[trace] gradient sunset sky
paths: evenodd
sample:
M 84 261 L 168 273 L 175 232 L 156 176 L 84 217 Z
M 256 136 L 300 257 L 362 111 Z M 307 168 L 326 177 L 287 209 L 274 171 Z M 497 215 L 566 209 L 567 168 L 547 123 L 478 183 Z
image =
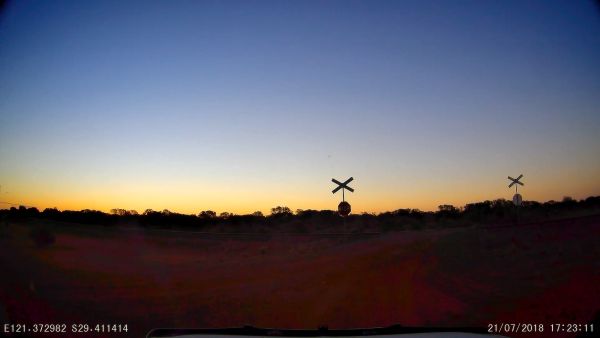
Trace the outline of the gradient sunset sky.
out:
M 331 195 L 333 177 L 342 180 L 353 175 L 355 193 L 346 195 L 355 212 L 375 212 L 405 208 L 436 209 L 441 203 L 458 205 L 489 199 L 513 197 L 506 176 L 524 174 L 523 199 L 545 201 L 600 195 L 600 10 L 593 1 L 11 1 L 0 17 L 0 207 L 10 207 L 9 203 L 64 209 L 163 209 L 192 214 L 206 209 L 243 213 L 284 205 L 294 209 L 335 209 L 342 196 Z

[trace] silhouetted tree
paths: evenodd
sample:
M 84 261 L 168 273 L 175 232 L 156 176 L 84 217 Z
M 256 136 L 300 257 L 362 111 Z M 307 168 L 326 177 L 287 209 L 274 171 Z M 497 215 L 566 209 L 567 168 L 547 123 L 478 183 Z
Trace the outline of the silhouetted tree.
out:
M 251 215 L 255 217 L 264 217 L 263 213 L 260 211 L 256 211 L 251 214 Z
M 592 196 L 594 197 L 589 197 L 582 201 L 581 200 L 581 205 L 585 206 L 587 208 L 591 208 L 596 209 L 600 208 L 600 196 Z
M 460 209 L 457 208 L 451 205 L 441 205 L 437 207 L 439 210 L 436 215 L 437 217 L 458 218 L 460 215 Z
M 286 206 L 278 206 L 271 209 L 271 216 L 279 216 L 277 217 L 284 216 L 292 216 L 293 214 L 290 208 Z
M 127 210 L 118 208 L 114 208 L 116 209 L 111 209 L 110 212 L 111 214 L 119 216 L 128 216 L 129 214 L 129 212 Z
M 220 213 L 219 217 L 223 219 L 227 219 L 233 216 L 233 214 L 228 212 L 224 212 Z
M 488 219 L 492 212 L 491 206 L 492 202 L 488 200 L 483 202 L 471 203 L 464 206 L 463 214 L 467 217 L 472 221 L 479 222 Z
M 398 216 L 409 216 L 411 211 L 411 209 L 398 209 L 394 211 L 391 213 Z
M 209 210 L 205 210 L 207 211 L 201 211 L 198 216 L 198 217 L 206 219 L 211 219 L 216 217 L 217 215 L 215 211 Z
M 42 212 L 43 214 L 52 215 L 60 214 L 60 211 L 55 207 L 53 208 L 45 208 L 43 212 Z

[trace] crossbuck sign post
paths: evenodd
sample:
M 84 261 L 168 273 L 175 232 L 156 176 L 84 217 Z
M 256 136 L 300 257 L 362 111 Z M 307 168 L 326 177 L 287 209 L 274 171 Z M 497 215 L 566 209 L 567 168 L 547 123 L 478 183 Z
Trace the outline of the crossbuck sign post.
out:
M 333 178 L 332 177 L 332 182 L 338 185 L 335 189 L 331 190 L 334 195 L 337 191 L 342 190 L 342 201 L 338 206 L 338 213 L 343 217 L 348 216 L 351 211 L 351 207 L 349 203 L 345 201 L 345 190 L 352 192 L 355 190 L 347 185 L 352 181 L 353 181 L 353 177 L 351 177 L 344 182 L 343 183 Z
M 514 205 L 519 206 L 521 205 L 522 201 L 522 197 L 518 192 L 518 187 L 519 185 L 524 186 L 523 182 L 518 181 L 523 177 L 523 174 L 520 174 L 516 179 L 509 176 L 508 175 L 508 179 L 513 182 L 511 182 L 508 187 L 511 188 L 514 184 L 515 188 L 515 194 L 513 197 L 513 201 Z

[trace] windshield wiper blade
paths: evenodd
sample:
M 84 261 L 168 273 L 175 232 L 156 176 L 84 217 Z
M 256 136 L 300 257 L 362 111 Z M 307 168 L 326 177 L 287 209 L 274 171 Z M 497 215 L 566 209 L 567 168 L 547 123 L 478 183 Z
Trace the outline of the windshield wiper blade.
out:
M 168 337 L 188 335 L 206 335 L 210 334 L 217 335 L 265 336 L 284 337 L 308 337 L 331 336 L 363 336 L 382 335 L 439 332 L 458 332 L 484 334 L 488 334 L 487 328 L 478 327 L 423 327 L 405 326 L 398 324 L 385 327 L 345 329 L 330 329 L 323 327 L 314 330 L 306 329 L 289 329 L 261 328 L 250 326 L 227 328 L 178 329 L 156 329 L 151 331 L 147 337 Z

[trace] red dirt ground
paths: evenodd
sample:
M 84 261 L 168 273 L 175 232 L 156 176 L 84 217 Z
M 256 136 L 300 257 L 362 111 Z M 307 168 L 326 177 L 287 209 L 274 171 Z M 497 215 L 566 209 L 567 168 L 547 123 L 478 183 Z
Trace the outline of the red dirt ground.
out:
M 142 336 L 152 327 L 216 327 L 249 325 L 284 328 L 314 328 L 325 325 L 334 328 L 386 326 L 396 323 L 413 326 L 483 326 L 492 323 L 540 323 L 545 325 L 546 333 L 513 336 L 561 337 L 570 335 L 548 333 L 550 323 L 587 323 L 598 313 L 600 301 L 600 215 L 570 220 L 502 228 L 472 228 L 395 232 L 372 237 L 351 236 L 329 237 L 304 235 L 211 236 L 162 231 L 126 230 L 35 223 L 28 225 L 9 224 L 0 234 L 0 323 L 90 323 L 128 324 L 129 336 Z M 28 236 L 32 226 L 44 226 L 56 233 L 56 243 L 46 248 L 36 248 Z M 110 334 L 118 338 L 126 334 Z

